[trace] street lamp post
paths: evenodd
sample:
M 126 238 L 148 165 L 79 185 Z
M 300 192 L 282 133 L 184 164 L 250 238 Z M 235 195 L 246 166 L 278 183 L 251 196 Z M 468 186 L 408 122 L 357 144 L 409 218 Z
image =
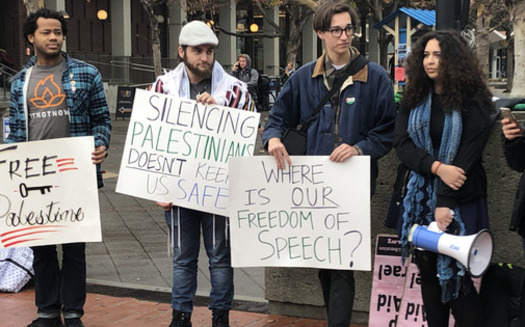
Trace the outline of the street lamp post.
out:
M 108 14 L 106 10 L 102 9 L 97 12 L 97 18 L 101 21 L 102 25 L 102 49 L 104 53 L 105 51 L 105 22 L 108 17 Z
M 468 23 L 469 9 L 469 0 L 436 0 L 436 30 L 451 29 L 455 29 L 459 31 L 464 30 Z

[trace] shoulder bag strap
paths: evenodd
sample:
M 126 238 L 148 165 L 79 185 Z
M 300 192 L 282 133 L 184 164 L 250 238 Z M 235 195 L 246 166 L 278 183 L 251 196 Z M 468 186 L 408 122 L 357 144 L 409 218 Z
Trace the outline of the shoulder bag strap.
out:
M 358 54 L 358 57 L 352 61 L 350 65 L 346 68 L 342 78 L 337 80 L 336 84 L 334 84 L 330 90 L 323 98 L 316 107 L 315 111 L 311 115 L 302 126 L 301 129 L 305 133 L 309 126 L 320 111 L 326 102 L 339 90 L 346 79 L 350 76 L 354 75 L 366 65 L 369 61 L 363 56 Z

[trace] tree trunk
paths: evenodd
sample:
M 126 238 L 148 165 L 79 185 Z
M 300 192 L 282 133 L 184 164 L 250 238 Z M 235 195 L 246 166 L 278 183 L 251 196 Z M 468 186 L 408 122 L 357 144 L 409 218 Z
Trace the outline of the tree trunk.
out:
M 151 41 L 152 47 L 153 59 L 155 78 L 162 74 L 161 55 L 159 29 L 157 17 L 154 11 L 154 6 L 156 1 L 152 0 L 140 0 L 144 9 L 148 15 L 151 29 Z
M 388 64 L 388 49 L 389 45 L 393 40 L 393 35 L 387 33 L 385 29 L 381 27 L 379 30 L 379 34 L 377 42 L 379 42 L 379 64 L 385 68 L 388 72 L 389 67 Z M 374 18 L 373 24 L 380 22 L 385 17 L 396 11 L 399 5 L 398 1 L 391 1 L 391 5 L 385 8 L 383 1 L 378 0 L 374 0 L 370 2 L 372 3 L 371 11 Z M 371 42 L 375 42 L 377 40 L 371 40 Z
M 484 78 L 489 79 L 489 62 L 490 44 L 489 33 L 486 29 L 477 27 L 479 31 L 476 36 L 476 49 L 475 49 L 477 57 L 480 63 L 482 71 Z
M 290 4 L 291 19 L 290 22 L 290 33 L 286 48 L 286 54 L 287 62 L 292 62 L 295 66 L 296 58 L 297 54 L 302 45 L 302 32 L 306 21 L 307 15 L 311 14 L 311 10 L 307 7 L 300 5 L 294 4 Z
M 379 64 L 383 67 L 388 71 L 389 70 L 388 61 L 388 47 L 390 43 L 391 43 L 393 39 L 393 35 L 387 35 L 386 31 L 385 30 L 381 28 L 379 35 L 379 41 L 378 39 L 379 45 Z
M 153 63 L 154 65 L 155 77 L 161 76 L 162 72 L 161 53 L 160 42 L 157 42 L 152 44 L 153 56 Z
M 476 26 L 476 38 L 475 49 L 477 57 L 481 65 L 482 72 L 485 78 L 489 78 L 489 64 L 490 42 L 490 32 L 491 34 L 490 25 L 490 13 L 487 7 L 482 3 L 480 3 L 477 11 Z
M 507 30 L 507 38 L 508 42 L 507 49 L 507 57 L 506 70 L 507 82 L 506 91 L 509 92 L 513 89 L 514 64 L 514 41 L 513 37 L 510 36 L 511 32 Z
M 28 16 L 32 13 L 33 13 L 44 7 L 44 0 L 23 0 L 23 2 L 26 7 Z
M 511 11 L 511 21 L 513 22 L 514 38 L 514 60 L 515 64 L 514 69 L 514 74 L 513 87 L 511 93 L 511 97 L 522 98 L 520 97 L 525 97 L 525 1 L 514 1 Z
M 302 30 L 297 28 L 293 28 L 291 29 L 290 30 L 290 35 L 287 44 L 287 49 L 286 53 L 287 63 L 290 62 L 294 63 L 294 67 L 295 66 L 297 54 L 301 46 L 302 42 L 301 35 L 302 37 L 301 31 Z
M 152 29 L 151 35 L 152 37 L 151 41 L 152 47 L 153 60 L 154 68 L 155 78 L 161 75 L 162 73 L 161 53 L 160 44 L 159 30 L 158 23 L 156 17 L 152 19 L 150 16 L 150 22 Z

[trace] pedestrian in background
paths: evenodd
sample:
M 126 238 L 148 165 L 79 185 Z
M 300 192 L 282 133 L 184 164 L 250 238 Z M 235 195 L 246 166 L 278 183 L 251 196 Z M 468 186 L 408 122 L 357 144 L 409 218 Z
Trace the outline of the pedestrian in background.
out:
M 182 207 L 174 206 L 170 203 L 157 202 L 164 209 L 166 222 L 169 228 L 173 251 L 172 319 L 169 327 L 191 327 L 191 314 L 193 310 L 193 301 L 197 287 L 198 258 L 200 247 L 200 235 L 202 230 L 205 249 L 208 255 L 211 286 L 209 310 L 212 309 L 212 327 L 229 327 L 229 313 L 234 296 L 233 271 L 231 260 L 229 233 L 229 221 L 227 217 Z M 204 104 L 225 106 L 237 109 L 254 111 L 255 107 L 250 96 L 246 84 L 230 76 L 214 58 L 215 48 L 218 44 L 218 40 L 211 28 L 201 21 L 193 21 L 183 26 L 180 32 L 178 54 L 182 62 L 173 70 L 157 78 L 152 88 L 153 91 L 187 99 L 191 99 Z
M 286 148 L 280 140 L 287 128 L 295 128 L 311 116 L 316 106 L 330 91 L 336 80 L 344 81 L 340 89 L 334 89 L 335 93 L 322 107 L 307 130 L 307 144 L 306 155 L 324 155 L 334 162 L 343 162 L 357 155 L 366 155 L 371 157 L 371 196 L 375 190 L 375 183 L 378 172 L 378 159 L 387 154 L 391 150 L 393 138 L 395 115 L 395 104 L 392 84 L 385 70 L 375 63 L 367 62 L 351 44 L 355 27 L 359 26 L 357 13 L 347 4 L 337 1 L 325 1 L 318 7 L 313 19 L 313 26 L 318 36 L 324 43 L 325 53 L 315 61 L 304 65 L 292 74 L 277 97 L 264 130 L 262 139 L 270 154 L 275 158 L 278 168 L 283 169 L 292 164 Z M 330 327 L 350 326 L 355 292 L 354 274 L 352 270 L 340 270 L 320 269 L 319 276 Z M 351 75 L 347 69 L 350 65 L 362 62 L 361 66 Z
M 24 25 L 24 37 L 32 46 L 35 54 L 15 77 L 12 84 L 9 110 L 10 132 L 6 142 L 10 143 L 49 139 L 93 135 L 95 141 L 94 150 L 91 154 L 93 163 L 97 165 L 98 187 L 103 185 L 100 165 L 106 158 L 110 140 L 111 122 L 101 76 L 96 68 L 82 61 L 74 59 L 61 50 L 67 30 L 66 21 L 61 13 L 44 8 L 28 16 Z M 32 248 L 34 254 L 35 286 L 35 301 L 38 311 L 38 318 L 27 327 L 63 327 L 61 313 L 63 314 L 66 327 L 84 327 L 81 319 L 86 298 L 86 272 L 85 243 L 62 244 L 62 264 L 58 262 L 56 245 L 37 246 Z M 45 85 L 45 80 L 50 80 L 65 97 L 56 102 L 55 94 L 39 91 L 39 85 Z M 36 105 L 42 101 L 42 96 L 49 105 L 44 108 Z
M 231 75 L 242 81 L 246 83 L 251 96 L 257 107 L 258 104 L 258 86 L 259 74 L 257 70 L 252 67 L 252 60 L 248 54 L 242 54 L 238 57 L 238 61 L 234 65 Z
M 488 226 L 486 174 L 482 166 L 482 153 L 489 137 L 492 126 L 491 112 L 493 112 L 492 96 L 486 84 L 476 56 L 456 31 L 431 31 L 419 38 L 408 57 L 405 66 L 408 77 L 396 123 L 395 150 L 401 161 L 410 171 L 401 210 L 402 220 L 399 225 L 403 259 L 409 255 L 408 235 L 413 224 L 427 225 L 435 221 L 441 231 L 465 235 L 474 234 Z M 463 265 L 450 257 L 432 252 L 415 249 L 415 258 L 421 277 L 421 292 L 429 327 L 445 327 L 449 325 L 450 310 L 458 327 L 470 327 L 481 326 L 481 302 L 470 277 Z
M 285 83 L 289 78 L 295 71 L 295 70 L 294 66 L 292 62 L 288 62 L 284 72 L 281 77 L 280 81 L 281 85 L 284 85 Z
M 525 258 L 525 174 L 522 173 L 525 171 L 525 140 L 523 126 L 516 120 L 507 118 L 503 118 L 501 122 L 502 124 L 502 132 L 504 137 L 503 148 L 506 161 L 510 168 L 522 174 L 520 178 L 514 202 L 511 219 L 510 230 L 515 231 L 522 237 L 523 253 Z

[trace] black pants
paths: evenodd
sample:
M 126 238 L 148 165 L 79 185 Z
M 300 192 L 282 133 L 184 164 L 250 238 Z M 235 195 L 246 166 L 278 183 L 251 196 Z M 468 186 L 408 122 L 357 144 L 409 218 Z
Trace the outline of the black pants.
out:
M 65 318 L 74 318 L 81 317 L 84 312 L 83 308 L 86 300 L 86 274 L 85 243 L 71 243 L 62 245 L 62 252 L 63 256 L 61 266 L 59 263 L 56 245 L 51 245 L 32 247 L 34 254 L 34 258 L 33 267 L 35 271 L 35 301 L 38 311 L 39 317 L 48 318 L 59 316 L 62 310 Z
M 478 327 L 482 325 L 481 312 L 482 314 L 481 303 L 479 296 L 474 289 L 472 293 L 466 295 L 460 294 L 458 298 L 453 300 L 446 304 L 441 303 L 441 289 L 437 275 L 437 254 L 429 251 L 420 251 L 416 250 L 416 262 L 420 272 L 421 280 L 421 290 L 427 321 L 428 327 L 448 327 L 449 323 L 449 316 L 451 310 L 458 327 Z
M 349 327 L 351 320 L 355 290 L 354 272 L 351 270 L 335 270 L 321 269 L 319 272 L 319 278 L 322 289 L 324 301 L 326 307 L 328 318 L 328 327 Z
M 520 267 L 506 264 L 498 265 L 495 264 L 490 266 L 486 273 L 484 274 L 480 290 L 480 296 L 483 307 L 483 327 L 501 327 L 516 326 L 525 327 L 525 269 Z

